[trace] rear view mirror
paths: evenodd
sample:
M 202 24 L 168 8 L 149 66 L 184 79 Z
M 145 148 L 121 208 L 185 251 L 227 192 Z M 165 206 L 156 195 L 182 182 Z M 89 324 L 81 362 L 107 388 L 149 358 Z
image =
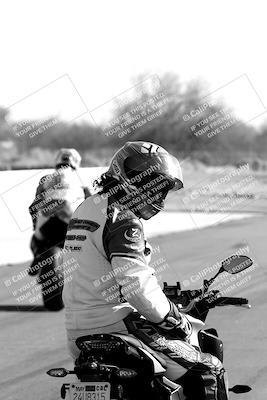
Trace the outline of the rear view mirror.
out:
M 235 385 L 234 387 L 230 388 L 229 387 L 229 391 L 233 391 L 232 392 L 237 394 L 246 393 L 252 390 L 251 387 L 250 387 L 246 385 Z
M 215 276 L 208 280 L 204 280 L 204 286 L 203 293 L 207 292 L 209 287 L 221 273 L 226 272 L 232 274 L 236 274 L 246 269 L 252 265 L 253 265 L 253 261 L 249 257 L 242 255 L 233 255 L 223 261 L 222 262 L 221 267 L 217 273 L 216 272 Z
M 231 274 L 235 274 L 240 272 L 246 269 L 252 265 L 253 265 L 253 261 L 248 257 L 243 255 L 232 255 L 232 256 L 222 262 L 222 267 L 223 271 L 224 271 Z

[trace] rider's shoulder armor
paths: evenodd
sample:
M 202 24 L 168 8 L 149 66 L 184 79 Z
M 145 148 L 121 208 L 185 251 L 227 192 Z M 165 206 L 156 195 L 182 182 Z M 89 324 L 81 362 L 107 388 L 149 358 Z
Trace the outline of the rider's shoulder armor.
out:
M 143 260 L 145 248 L 145 242 L 143 226 L 139 218 L 130 210 L 121 210 L 115 207 L 112 211 L 107 213 L 107 218 L 103 232 L 103 238 L 104 248 L 108 258 L 110 261 L 114 256 L 136 258 L 140 258 Z

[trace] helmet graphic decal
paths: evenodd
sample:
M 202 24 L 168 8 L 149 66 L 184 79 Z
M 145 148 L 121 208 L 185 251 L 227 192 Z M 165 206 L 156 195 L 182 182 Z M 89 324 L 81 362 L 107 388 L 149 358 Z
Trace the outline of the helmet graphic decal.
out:
M 144 143 L 142 147 L 141 148 L 141 153 L 155 153 L 157 150 L 158 148 L 159 147 L 153 144 L 148 143 Z
M 151 143 L 145 142 L 140 149 L 141 153 L 151 154 L 152 153 L 156 153 L 160 150 L 161 153 L 167 153 L 167 151 L 159 146 L 155 144 Z

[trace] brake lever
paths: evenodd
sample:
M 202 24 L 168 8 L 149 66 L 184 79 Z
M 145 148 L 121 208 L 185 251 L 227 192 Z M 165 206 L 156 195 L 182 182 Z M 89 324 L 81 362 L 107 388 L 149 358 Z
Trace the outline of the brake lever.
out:
M 180 306 L 178 305 L 179 310 L 183 312 L 184 313 L 189 313 L 193 308 L 197 302 L 194 298 L 188 305 L 184 307 L 181 304 Z

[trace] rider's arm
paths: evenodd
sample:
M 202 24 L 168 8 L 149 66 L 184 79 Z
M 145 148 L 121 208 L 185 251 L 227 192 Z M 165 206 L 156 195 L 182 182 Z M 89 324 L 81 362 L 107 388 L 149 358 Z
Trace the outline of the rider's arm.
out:
M 115 278 L 121 289 L 121 293 L 126 300 L 142 315 L 149 320 L 156 323 L 161 322 L 170 311 L 170 303 L 160 287 L 154 274 L 154 269 L 149 266 L 146 257 L 144 253 L 145 249 L 145 243 L 142 224 L 138 218 L 132 218 L 113 224 L 107 231 L 105 243 L 105 249 L 112 266 Z

